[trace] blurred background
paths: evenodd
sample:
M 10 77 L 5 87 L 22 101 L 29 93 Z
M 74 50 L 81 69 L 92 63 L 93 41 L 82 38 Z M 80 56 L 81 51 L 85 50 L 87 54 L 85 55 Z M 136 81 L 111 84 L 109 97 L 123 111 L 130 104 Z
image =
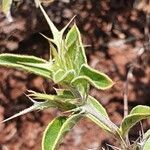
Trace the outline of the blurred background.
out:
M 43 5 L 48 14 L 57 27 L 60 29 L 66 25 L 72 17 L 76 15 L 74 22 L 77 24 L 81 32 L 83 41 L 86 48 L 86 52 L 90 66 L 106 73 L 113 79 L 116 84 L 109 90 L 105 91 L 101 91 L 91 88 L 90 93 L 92 95 L 100 101 L 107 110 L 112 121 L 118 125 L 120 124 L 124 114 L 124 96 L 128 95 L 129 111 L 135 106 L 140 104 L 150 106 L 150 26 L 150 4 L 149 0 L 55 0 L 51 2 L 48 0 L 44 0 Z M 0 9 L 0 53 L 10 52 L 9 53 L 33 55 L 47 59 L 49 55 L 49 43 L 38 33 L 40 32 L 50 37 L 51 37 L 51 33 L 45 20 L 40 10 L 35 7 L 33 0 L 14 0 L 11 10 L 13 21 L 10 23 L 4 14 Z M 0 67 L 0 121 L 11 116 L 16 113 L 30 106 L 31 103 L 25 95 L 27 89 L 34 90 L 38 92 L 54 93 L 54 83 L 48 81 L 38 76 L 13 69 Z M 55 116 L 59 114 L 59 111 L 55 109 L 48 109 L 43 111 L 30 113 L 12 120 L 4 124 L 0 124 L 0 150 L 40 150 L 42 134 L 46 126 Z M 82 119 L 65 138 L 59 149 L 60 150 L 101 150 L 103 147 L 112 150 L 107 144 L 118 144 L 112 138 L 93 123 L 87 119 Z M 141 130 L 141 125 L 137 124 L 130 134 L 132 141 L 136 140 L 139 135 L 137 131 Z M 150 126 L 150 120 L 142 121 L 142 129 L 147 130 Z

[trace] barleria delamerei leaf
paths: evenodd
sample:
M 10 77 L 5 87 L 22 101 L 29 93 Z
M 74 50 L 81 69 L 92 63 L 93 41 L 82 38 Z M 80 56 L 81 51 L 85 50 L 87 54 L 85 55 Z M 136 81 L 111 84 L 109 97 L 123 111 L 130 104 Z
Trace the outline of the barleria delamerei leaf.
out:
M 95 97 L 89 96 L 87 102 L 90 106 L 91 105 L 96 108 L 99 112 L 100 113 L 104 115 L 105 117 L 109 118 L 108 113 L 107 115 L 106 109 L 98 102 L 99 101 L 94 98 Z
M 65 53 L 69 55 L 69 56 L 72 60 L 73 62 L 75 60 L 76 54 L 78 50 L 77 48 L 78 46 L 78 41 L 77 43 L 78 38 L 78 34 L 76 30 L 76 26 L 74 24 L 69 31 L 66 36 L 65 43 L 66 41 L 67 52 Z
M 97 111 L 98 112 L 109 119 L 109 117 L 105 109 L 94 97 L 90 96 L 89 95 L 87 103 L 90 105 L 92 105 Z M 109 132 L 111 132 L 111 129 L 109 128 L 104 124 L 102 123 L 104 122 L 102 122 L 90 114 L 87 114 L 86 117 L 88 117 L 90 119 L 103 129 Z
M 73 70 L 69 70 L 67 71 L 63 71 L 59 72 L 56 74 L 54 74 L 54 81 L 55 83 L 59 83 L 62 84 L 60 83 L 64 84 L 62 83 L 66 84 L 70 84 L 70 83 L 75 76 L 75 71 Z
M 75 23 L 69 31 L 66 37 L 65 41 L 67 49 L 66 54 L 67 55 L 69 55 L 72 61 L 73 66 L 77 73 L 79 73 L 79 71 L 81 67 L 81 65 L 86 64 L 87 64 L 87 61 L 84 48 L 82 43 L 81 38 L 80 32 L 77 26 L 76 25 Z
M 33 56 L 24 55 L 10 54 L 0 54 L 0 66 L 5 66 L 10 67 L 17 68 L 33 73 L 37 74 L 50 79 L 51 77 L 51 72 L 50 67 L 51 69 L 51 63 L 43 59 Z
M 138 122 L 144 119 L 146 119 L 150 117 L 150 107 L 148 106 L 139 105 L 135 107 L 131 110 L 130 114 L 125 117 L 122 122 L 120 128 L 120 132 L 123 138 L 124 137 L 128 134 L 128 133 L 131 128 Z
M 113 82 L 107 75 L 94 69 L 93 69 L 89 66 L 85 64 L 83 64 L 80 70 L 79 76 L 75 78 L 72 82 L 73 85 L 78 85 L 78 84 L 83 82 L 87 82 L 93 86 L 98 89 L 104 90 L 109 88 L 113 86 L 114 83 Z

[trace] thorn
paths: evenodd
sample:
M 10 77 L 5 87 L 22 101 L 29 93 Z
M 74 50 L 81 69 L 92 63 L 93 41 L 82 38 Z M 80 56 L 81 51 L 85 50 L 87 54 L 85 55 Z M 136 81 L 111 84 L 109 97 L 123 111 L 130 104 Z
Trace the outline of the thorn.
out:
M 44 94 L 46 94 L 46 92 L 44 88 L 44 85 L 42 83 L 42 89 Z
M 30 106 L 29 108 L 25 109 L 14 115 L 2 121 L 1 123 L 3 123 L 13 119 L 20 116 L 30 112 L 36 109 L 37 106 L 35 105 Z
M 30 97 L 30 96 L 23 92 L 23 93 L 29 100 L 33 102 L 33 104 L 37 103 L 39 103 Z
M 105 144 L 109 147 L 110 147 L 115 150 L 121 150 L 121 149 L 115 146 L 109 144 Z
M 77 15 L 73 16 L 73 17 L 68 23 L 61 31 L 62 35 L 65 31 L 75 18 L 76 16 Z
M 83 44 L 84 48 L 89 47 L 93 47 L 90 45 L 84 45 Z M 80 45 L 80 47 L 81 47 L 81 46 Z
M 42 33 L 39 33 L 39 34 L 49 41 L 55 44 L 54 40 L 48 37 Z

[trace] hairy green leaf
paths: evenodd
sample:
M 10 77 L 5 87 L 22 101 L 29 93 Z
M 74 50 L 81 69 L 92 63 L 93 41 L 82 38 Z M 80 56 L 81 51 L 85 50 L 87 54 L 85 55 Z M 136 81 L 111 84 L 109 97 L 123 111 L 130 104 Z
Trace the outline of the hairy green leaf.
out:
M 60 69 L 61 70 L 59 70 L 54 74 L 54 78 L 53 78 L 55 83 L 58 83 L 63 84 L 64 83 L 69 84 L 73 78 L 74 78 L 75 74 L 74 70 L 64 71 Z
M 55 88 L 55 90 L 57 94 L 58 95 L 62 97 L 66 98 L 66 97 L 71 99 L 75 98 L 75 97 L 71 91 L 67 89 L 59 89 Z
M 143 119 L 146 119 L 150 117 L 150 107 L 148 106 L 144 106 L 141 105 L 134 107 L 131 111 L 129 115 L 124 118 L 122 122 L 120 128 L 121 134 L 124 138 L 129 131 L 131 127 L 132 128 L 135 124 Z
M 20 68 L 20 69 L 28 71 L 32 73 L 36 73 L 34 74 L 40 75 L 47 78 L 51 78 L 51 69 L 50 71 L 51 64 L 45 60 L 43 59 L 38 58 L 34 56 L 21 55 L 11 54 L 1 54 L 0 57 L 0 66 L 4 66 L 16 68 Z
M 100 104 L 101 103 L 97 101 L 94 97 L 90 96 L 89 95 L 87 103 L 91 105 L 96 108 L 99 112 L 100 113 L 109 118 L 108 113 L 107 115 L 106 109 Z
M 65 40 L 67 47 L 69 47 L 74 43 L 77 41 L 78 37 L 77 28 L 76 30 L 76 25 L 73 25 L 69 31 L 66 36 L 66 40 Z
M 67 132 L 69 132 L 77 122 L 78 121 L 81 119 L 81 114 L 75 114 L 71 116 L 68 118 L 69 117 L 65 117 L 61 116 L 55 119 L 49 124 L 44 133 L 42 143 L 42 150 L 55 150 L 57 149 L 59 145 L 62 141 Z
M 67 35 L 66 38 L 65 42 L 66 42 L 67 50 L 66 54 L 67 53 L 70 57 L 72 60 L 73 62 L 75 59 L 75 57 L 77 52 L 78 44 L 77 46 L 78 42 L 78 34 L 76 30 L 76 26 L 74 25 L 70 30 Z
M 83 65 L 82 65 L 79 76 L 75 78 L 72 82 L 73 85 L 78 85 L 78 84 L 87 82 L 90 83 L 90 84 L 98 89 L 104 90 L 109 88 L 113 86 L 113 81 L 105 74 L 94 69 L 93 69 L 87 65 L 85 64 Z
M 67 52 L 66 50 L 66 55 L 69 55 L 72 61 L 73 66 L 77 73 L 79 73 L 80 68 L 82 64 L 86 64 L 87 62 L 87 61 L 84 48 L 82 43 L 81 38 L 80 32 L 76 25 L 74 24 L 75 25 L 71 28 L 66 37 L 65 44 L 66 42 Z
M 84 47 L 82 43 L 81 36 L 80 32 L 77 26 L 75 24 L 75 28 L 78 35 L 78 41 L 77 39 L 78 43 L 77 42 L 78 46 L 77 49 L 79 50 L 77 51 L 75 61 L 75 65 L 78 67 L 76 68 L 80 70 L 81 66 L 81 65 L 86 64 L 87 64 L 87 59 L 86 58 L 85 51 Z
M 66 53 L 64 57 L 65 59 L 64 60 L 65 68 L 67 68 L 67 70 L 72 70 L 73 69 L 74 70 L 73 60 L 70 55 Z
M 64 63 L 63 63 L 61 58 L 53 44 L 50 43 L 50 62 L 52 62 L 52 67 L 51 68 L 54 73 L 55 74 L 58 70 L 63 69 L 64 69 Z
M 97 112 L 101 114 L 105 117 L 109 119 L 108 115 L 105 109 L 94 97 L 90 96 L 88 98 L 88 104 L 94 107 L 97 111 Z M 102 123 L 104 122 L 102 122 L 92 115 L 90 114 L 85 115 L 94 122 L 103 129 L 109 132 L 111 132 L 111 128 L 110 130 L 105 124 Z

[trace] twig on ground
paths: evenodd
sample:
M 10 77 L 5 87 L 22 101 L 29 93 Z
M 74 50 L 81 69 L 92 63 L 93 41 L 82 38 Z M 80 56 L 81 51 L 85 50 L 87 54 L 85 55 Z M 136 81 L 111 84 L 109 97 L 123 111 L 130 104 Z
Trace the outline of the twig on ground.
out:
M 124 116 L 125 118 L 128 114 L 128 90 L 129 80 L 132 76 L 132 74 L 134 66 L 132 65 L 130 65 L 130 67 L 127 73 L 126 82 L 125 80 L 124 88 L 124 92 L 123 96 L 124 102 Z

